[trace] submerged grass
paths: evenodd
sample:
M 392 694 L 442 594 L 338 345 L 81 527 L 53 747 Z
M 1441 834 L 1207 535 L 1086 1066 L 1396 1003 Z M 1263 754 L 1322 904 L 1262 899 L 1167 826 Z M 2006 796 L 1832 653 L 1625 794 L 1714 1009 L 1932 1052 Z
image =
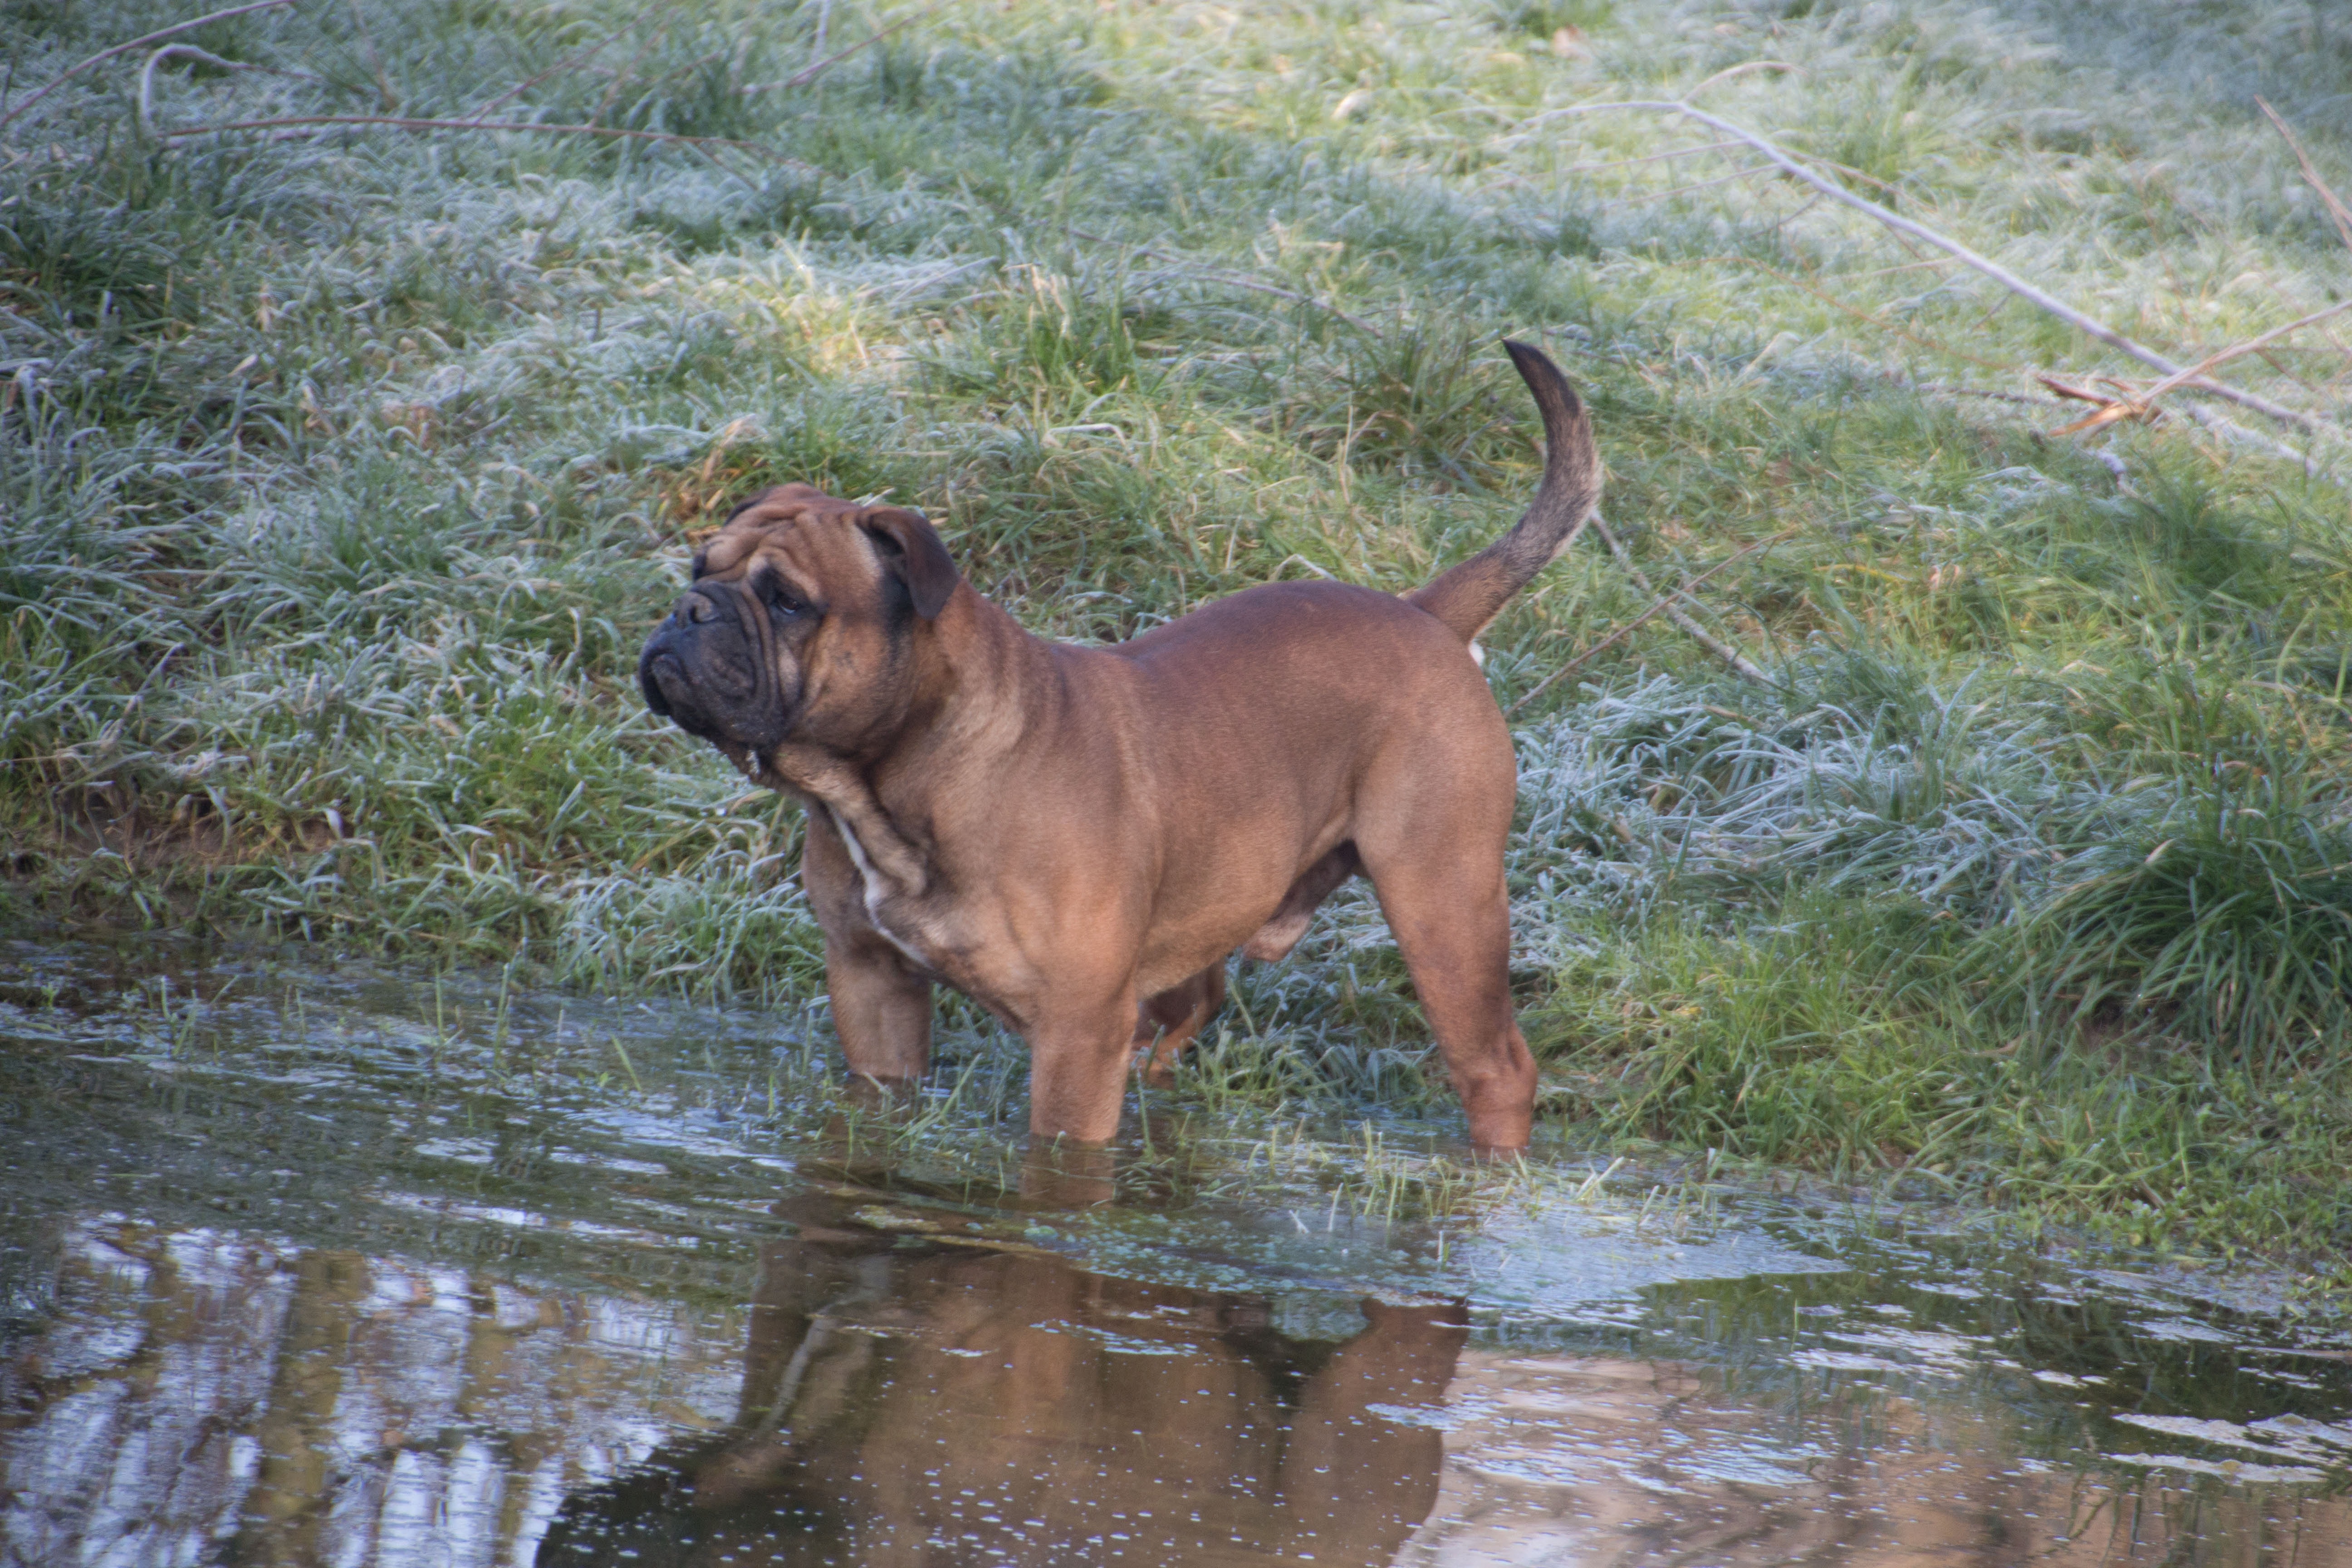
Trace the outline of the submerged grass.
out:
M 1731 679 L 1663 619 L 1644 623 L 1522 714 L 1522 821 L 1511 858 L 1521 988 L 1554 1119 L 1578 1136 L 1913 1178 L 2154 1242 L 2339 1255 L 2352 1235 L 2352 1066 L 2343 1047 L 2352 927 L 2352 551 L 2338 430 L 2291 430 L 2311 469 L 2176 418 L 2053 438 L 2038 374 L 2089 386 L 2139 369 L 1949 264 L 1655 116 L 1545 111 L 1705 89 L 1706 102 L 2187 362 L 2320 308 L 2341 293 L 2343 243 L 2253 100 L 2275 104 L 2340 189 L 2352 163 L 2333 105 L 2352 30 L 2291 0 L 2182 18 L 2112 0 L 1773 5 L 1745 0 L 1257 5 L 1048 3 L 940 10 L 799 84 L 823 7 L 386 7 L 363 2 L 365 47 L 336 9 L 261 11 L 187 35 L 211 58 L 129 56 L 77 78 L 0 132 L 0 821 L 15 916 L 237 924 L 443 962 L 505 962 L 608 994 L 651 989 L 801 1009 L 821 992 L 821 947 L 796 889 L 797 821 L 641 710 L 633 654 L 677 587 L 686 542 L 748 486 L 793 478 L 929 509 L 973 579 L 1047 635 L 1119 638 L 1251 582 L 1309 574 L 1405 588 L 1505 528 L 1537 476 L 1529 410 L 1493 346 L 1505 330 L 1548 341 L 1591 398 L 1613 473 L 1608 515 L 1652 580 L 1673 582 L 1793 529 L 1706 585 L 1706 616 L 1773 676 L 1769 689 Z M 1362 891 L 1338 900 L 1292 963 L 1243 973 L 1171 1112 L 1231 1117 L 1442 1098 L 1404 973 Z M 1507 706 L 1649 603 L 1604 552 L 1580 548 L 1492 629 L 1487 667 Z M 1 115 L 74 62 L 173 18 L 129 3 L 11 11 Z M 2238 384 L 2302 407 L 2340 406 L 2352 361 L 2323 327 L 2225 367 Z M 957 1115 L 1003 1116 L 1020 1076 L 997 1048 L 942 1064 Z M 601 127 L 711 142 L 301 123 L 332 117 Z M 892 16 L 834 6 L 828 38 L 856 42 Z

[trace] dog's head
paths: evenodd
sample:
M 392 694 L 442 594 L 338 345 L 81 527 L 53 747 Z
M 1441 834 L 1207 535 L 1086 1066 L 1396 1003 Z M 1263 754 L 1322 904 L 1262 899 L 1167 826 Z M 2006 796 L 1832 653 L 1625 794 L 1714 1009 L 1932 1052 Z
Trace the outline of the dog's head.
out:
M 871 744 L 906 711 L 911 648 L 919 625 L 938 618 L 958 586 L 958 574 L 935 530 L 920 513 L 898 508 L 863 507 L 796 483 L 767 489 L 743 502 L 693 559 L 693 584 L 651 637 L 640 658 L 639 681 L 649 707 L 741 762 L 790 740 L 849 752 Z

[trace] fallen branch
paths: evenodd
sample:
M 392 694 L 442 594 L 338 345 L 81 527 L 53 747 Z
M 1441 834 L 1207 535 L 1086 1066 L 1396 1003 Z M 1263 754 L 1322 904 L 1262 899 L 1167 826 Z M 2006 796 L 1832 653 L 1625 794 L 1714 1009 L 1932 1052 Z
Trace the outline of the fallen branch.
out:
M 2316 474 L 2319 468 L 2307 453 L 2227 419 L 2200 405 L 2189 404 L 2174 410 L 2227 439 L 2257 447 L 2301 467 L 2306 474 Z M 1898 383 L 1921 393 L 1995 400 L 2046 410 L 2046 400 L 2020 393 L 1976 388 L 1930 382 Z M 2122 479 L 2120 462 L 2113 455 L 2094 447 L 2089 454 Z M 2103 401 L 2094 393 L 2088 400 Z
M 1507 711 L 1507 717 L 1515 715 L 1526 705 L 1602 651 L 1623 640 L 1650 620 L 1663 614 L 1746 680 L 1769 687 L 1774 684 L 1766 673 L 1729 646 L 1705 630 L 1673 605 L 1676 595 L 1684 596 L 1739 561 L 1793 537 L 1800 530 L 1794 528 L 1745 548 L 1667 594 L 1660 595 L 1633 563 L 1629 554 L 1596 512 L 1589 521 L 1638 586 L 1654 599 L 1651 605 L 1615 632 L 1568 661 L 1516 700 Z
M 2259 447 L 2273 456 L 2295 464 L 2308 476 L 2317 477 L 2321 470 L 2321 465 L 2307 452 L 2229 419 L 2214 409 L 2189 402 L 2179 405 L 2179 412 L 2225 440 Z
M 1120 247 L 1132 252 L 1186 268 L 1189 275 L 1203 280 L 1290 300 L 1325 311 L 1374 338 L 1384 337 L 1384 331 L 1371 322 L 1312 296 L 1220 269 L 1203 268 L 1191 260 L 1140 246 L 1099 236 L 1070 226 L 1067 232 L 1087 243 Z
M 208 14 L 143 35 L 95 54 L 58 76 L 15 108 L 0 115 L 0 130 L 15 121 L 70 79 L 109 59 L 216 22 L 259 11 L 290 5 L 296 0 L 255 0 L 247 4 Z
M 2185 384 L 2197 380 L 2208 370 L 2245 354 L 2257 352 L 2272 342 L 2296 331 L 2352 310 L 2351 300 L 2313 312 L 2208 356 L 2197 364 L 2170 375 L 2146 390 L 2120 399 L 2108 399 L 2066 387 L 2045 376 L 2039 378 L 2054 392 L 2105 405 L 2096 414 L 2050 433 L 2053 435 L 2070 435 L 2126 417 L 2144 418 L 2153 412 L 2154 400 Z
M 1681 100 L 1620 100 L 1548 110 L 1527 122 L 1529 126 L 1561 118 L 1610 110 L 1633 110 L 1684 115 L 1748 145 L 1787 174 L 1834 201 L 1865 214 L 1898 234 L 1906 235 L 1943 251 L 2091 337 L 2118 350 L 2168 376 L 2181 374 L 2182 366 L 2101 321 L 2064 303 L 2047 291 L 1971 248 L 1933 228 L 1857 195 L 1811 167 L 1762 135 Z M 2277 420 L 2321 434 L 2338 435 L 2343 433 L 2314 416 L 2190 373 L 2188 384 Z

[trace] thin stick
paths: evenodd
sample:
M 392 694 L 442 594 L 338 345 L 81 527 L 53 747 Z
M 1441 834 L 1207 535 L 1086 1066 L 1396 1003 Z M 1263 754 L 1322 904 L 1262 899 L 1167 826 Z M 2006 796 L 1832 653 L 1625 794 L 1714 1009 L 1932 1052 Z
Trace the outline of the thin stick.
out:
M 1814 170 L 1769 140 L 1738 124 L 1679 100 L 1622 100 L 1570 107 L 1547 111 L 1526 122 L 1531 125 L 1559 118 L 1608 110 L 1633 110 L 1681 114 L 1748 144 L 1785 172 L 1836 202 L 1868 215 L 1898 234 L 1906 235 L 1943 251 L 2091 337 L 2118 350 L 2168 376 L 2180 373 L 2183 367 L 2096 319 L 2076 310 L 2008 268 L 1940 232 L 1857 195 Z M 2321 433 L 2340 434 L 2313 416 L 2251 393 L 2198 377 L 2190 384 L 2280 421 Z
M 2256 352 L 2279 338 L 2352 309 L 2352 299 L 2311 313 L 2235 345 L 2218 352 L 2195 365 L 2160 381 L 2135 400 L 2143 407 L 2158 396 L 2230 360 Z
M 488 113 L 520 96 L 533 87 L 563 71 L 585 65 L 621 36 L 620 31 L 615 31 L 586 49 L 566 58 L 479 105 L 469 113 L 475 119 Z
M 2109 397 L 2072 388 L 2045 374 L 2038 378 L 2055 394 L 2101 405 L 2097 413 L 2051 432 L 2053 436 L 2067 436 L 2089 432 L 2126 418 L 2146 419 L 2158 413 L 2153 406 L 2156 399 L 2215 365 L 2260 350 L 2287 333 L 2352 310 L 2352 300 L 2314 312 L 2211 354 L 2197 365 L 2164 380 L 2137 395 Z M 2311 470 L 2314 467 L 2307 454 L 2261 437 L 2230 422 L 2209 417 L 2209 412 L 2189 405 L 2189 414 L 2221 433 L 2251 439 Z
M 577 134 L 617 139 L 647 141 L 699 147 L 720 146 L 748 152 L 802 171 L 814 172 L 814 167 L 751 142 L 590 125 L 365 116 L 315 116 L 278 118 L 221 123 L 166 132 L 165 140 L 242 131 L 291 128 L 380 127 L 415 131 L 439 130 Z
M 394 91 L 388 80 L 358 0 L 348 0 L 350 12 L 369 67 L 379 91 L 381 105 L 387 113 L 396 114 L 402 106 L 400 99 Z
M 740 89 L 745 95 L 780 90 L 796 89 L 806 86 L 826 70 L 898 32 L 944 9 L 950 0 L 935 0 L 934 4 L 922 7 L 884 26 L 859 42 L 825 58 L 815 60 L 791 77 L 776 81 L 749 85 Z M 818 48 L 823 47 L 822 26 L 816 42 Z
M 1794 536 L 1800 530 L 1791 528 L 1772 538 L 1744 548 L 1668 595 L 1657 595 L 1654 604 L 1623 626 L 1563 665 L 1517 700 L 1506 713 L 1512 716 L 1544 691 L 1602 651 L 1625 639 L 1646 622 L 1661 614 L 1676 616 L 1672 599 L 1676 595 L 1688 595 L 1690 592 L 1741 560 Z M 1762 672 L 1732 649 L 1677 618 L 1676 622 L 1740 674 L 1763 684 L 1771 684 Z M 1591 520 L 1620 560 L 1632 572 L 1622 548 L 1596 517 Z M 1654 591 L 1638 572 L 1632 574 L 1646 593 Z
M 1670 606 L 1664 613 L 1679 628 L 1744 679 L 1769 688 L 1775 684 L 1762 669 L 1748 660 L 1730 645 L 1717 637 L 1678 608 Z M 1644 593 L 1655 594 L 1648 579 L 1640 571 L 1621 541 L 1596 512 L 1590 522 L 1624 570 Z
M 2240 425 L 2202 405 L 2189 403 L 2175 410 L 2226 439 L 2254 447 L 2300 466 L 2307 474 L 2315 474 L 2319 468 L 2307 453 Z M 2023 394 L 1967 387 L 1931 382 L 1901 383 L 1919 392 L 1995 400 L 2042 409 L 2047 409 L 2047 400 Z M 2090 454 L 2113 468 L 2112 455 L 2093 447 Z
M 110 58 L 163 41 L 209 24 L 263 10 L 292 5 L 296 0 L 254 0 L 248 4 L 217 11 L 152 32 L 94 55 L 59 75 L 12 110 L 0 116 L 0 129 L 5 128 L 73 78 Z
M 158 68 L 169 58 L 190 58 L 226 71 L 269 74 L 312 81 L 324 79 L 312 73 L 224 59 L 193 44 L 178 43 L 164 45 L 152 53 L 142 68 L 138 85 L 136 120 L 143 133 L 152 140 L 155 134 L 152 114 L 154 81 Z
M 2297 139 L 2283 119 L 2266 100 L 2257 97 L 2256 102 L 2285 141 L 2295 156 L 2306 180 L 2321 196 L 2347 247 L 2352 248 L 2352 210 L 2322 178 Z
M 1192 276 L 1228 286 L 1283 298 L 1324 310 L 1377 339 L 1386 334 L 1373 323 L 1312 296 L 1218 269 L 1205 268 L 1187 258 L 1100 236 L 1072 226 L 1068 230 L 1074 237 L 1089 243 L 1121 247 L 1134 253 L 1187 268 Z

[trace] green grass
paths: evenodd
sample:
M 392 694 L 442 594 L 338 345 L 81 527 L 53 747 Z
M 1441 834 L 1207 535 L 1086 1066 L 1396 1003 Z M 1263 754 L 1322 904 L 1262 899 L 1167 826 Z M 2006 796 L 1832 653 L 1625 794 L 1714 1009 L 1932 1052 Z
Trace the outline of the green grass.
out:
M 803 1005 L 822 988 L 791 813 L 642 711 L 634 651 L 677 588 L 688 541 L 748 487 L 790 478 L 928 508 L 976 581 L 1045 635 L 1116 639 L 1253 582 L 1313 574 L 1407 588 L 1507 527 L 1538 472 L 1529 405 L 1495 346 L 1506 331 L 1548 341 L 1591 398 L 1612 474 L 1607 513 L 1653 581 L 1692 575 L 1789 530 L 1700 590 L 1706 617 L 1774 676 L 1758 689 L 1653 619 L 1519 712 L 1524 812 L 1512 865 L 1523 1004 L 1569 1134 L 1921 1180 L 2143 1241 L 2337 1257 L 2352 1236 L 2352 1080 L 2345 977 L 2352 959 L 2352 562 L 2343 435 L 2240 424 L 2311 448 L 2314 471 L 2177 417 L 2066 438 L 2037 378 L 2151 380 L 2133 363 L 1789 180 L 1719 179 L 1753 161 L 1657 115 L 1543 110 L 1708 87 L 1704 100 L 2184 362 L 2296 318 L 2342 293 L 2344 243 L 2253 100 L 2275 104 L 2337 188 L 2352 188 L 2339 101 L 2352 26 L 2292 0 L 2157 14 L 2118 0 L 1501 4 L 949 5 L 798 88 L 816 8 L 362 5 L 364 44 L 332 6 L 257 13 L 190 36 L 238 71 L 164 59 L 142 129 L 135 54 L 81 76 L 0 134 L 0 826 L 13 919 L 234 924 L 441 963 L 517 961 L 557 983 Z M 1342 897 L 1289 965 L 1248 973 L 1179 1099 L 1210 1111 L 1347 1096 L 1429 1100 L 1427 1042 L 1374 907 Z M 1649 602 L 1604 552 L 1580 547 L 1492 629 L 1488 669 L 1507 707 Z M 9 10 L 5 102 L 174 12 L 112 3 Z M 241 119 L 390 114 L 598 126 L 744 142 L 750 148 L 481 132 L 173 134 Z M 2302 408 L 2341 407 L 2350 364 L 2335 322 L 2228 365 L 2232 382 Z M 898 13 L 835 7 L 829 49 Z

